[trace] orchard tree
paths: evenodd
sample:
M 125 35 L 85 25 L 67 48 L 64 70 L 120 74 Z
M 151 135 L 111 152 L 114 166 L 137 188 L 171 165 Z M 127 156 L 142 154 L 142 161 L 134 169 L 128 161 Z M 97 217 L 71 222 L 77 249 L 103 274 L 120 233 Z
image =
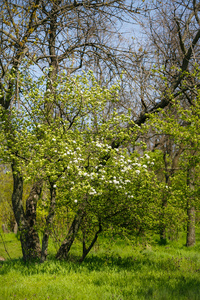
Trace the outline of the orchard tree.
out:
M 43 182 L 42 180 L 36 180 L 33 184 L 30 194 L 26 202 L 26 209 L 25 211 L 22 204 L 23 186 L 23 175 L 16 159 L 18 155 L 18 150 L 14 145 L 17 138 L 13 125 L 12 106 L 18 107 L 18 113 L 20 116 L 20 108 L 24 99 L 21 72 L 25 73 L 30 76 L 37 76 L 38 72 L 43 71 L 46 66 L 48 69 L 46 84 L 46 90 L 54 93 L 54 84 L 57 75 L 64 69 L 68 75 L 79 69 L 95 66 L 95 68 L 101 66 L 102 74 L 108 70 L 115 70 L 119 75 L 122 70 L 123 63 L 117 64 L 125 57 L 117 54 L 128 51 L 127 49 L 119 49 L 118 28 L 120 23 L 130 19 L 136 13 L 132 6 L 120 1 L 100 2 L 86 1 L 70 2 L 58 0 L 59 1 L 52 1 L 36 0 L 30 3 L 30 1 L 11 1 L 3 0 L 0 5 L 1 10 L 0 17 L 1 22 L 0 27 L 0 36 L 1 40 L 0 51 L 0 103 L 2 110 L 2 122 L 4 122 L 5 135 L 11 143 L 7 145 L 13 156 L 10 162 L 12 167 L 13 179 L 13 190 L 12 199 L 13 209 L 21 234 L 21 240 L 24 259 L 37 258 L 41 252 L 39 241 L 39 237 L 35 228 L 36 218 L 36 210 L 37 202 L 41 194 Z M 47 111 L 48 119 L 55 111 L 53 104 L 48 102 L 44 105 Z
M 13 159 L 17 160 L 18 170 L 26 181 L 42 182 L 49 189 L 49 198 L 41 200 L 41 204 L 47 204 L 46 219 L 43 230 L 43 235 L 41 261 L 46 259 L 49 237 L 52 229 L 57 202 L 59 207 L 64 207 L 68 206 L 74 215 L 70 228 L 56 255 L 57 258 L 66 258 L 75 239 L 81 227 L 84 235 L 82 260 L 85 258 L 97 239 L 99 233 L 103 230 L 107 230 L 108 224 L 117 224 L 133 231 L 140 231 L 149 228 L 153 228 L 157 209 L 154 199 L 154 195 L 159 193 L 156 188 L 149 188 L 156 179 L 153 172 L 151 174 L 151 159 L 147 154 L 141 159 L 136 151 L 131 154 L 127 152 L 126 145 L 131 142 L 134 144 L 139 127 L 136 125 L 134 134 L 127 130 L 132 124 L 130 115 L 119 114 L 113 110 L 108 117 L 105 113 L 107 104 L 112 101 L 118 101 L 118 86 L 113 86 L 110 90 L 100 87 L 92 74 L 83 77 L 75 76 L 70 78 L 63 74 L 53 85 L 55 93 L 51 93 L 43 88 L 46 77 L 41 78 L 38 83 L 29 83 L 29 88 L 27 96 L 24 92 L 24 101 L 19 114 L 14 107 L 12 111 L 13 118 L 12 123 L 17 139 L 9 141 L 10 135 L 5 133 L 4 145 L 1 149 L 4 160 L 8 161 Z M 90 217 L 97 222 L 98 228 L 91 242 L 86 246 L 88 226 L 86 220 Z M 55 107 L 55 114 L 49 113 L 44 107 L 49 103 Z M 115 147 L 115 137 L 122 144 L 119 149 Z M 18 155 L 14 156 L 12 150 L 14 146 Z M 37 221 L 34 226 L 37 233 Z M 38 208 L 35 205 L 35 216 Z M 9 142 L 10 148 L 6 147 Z

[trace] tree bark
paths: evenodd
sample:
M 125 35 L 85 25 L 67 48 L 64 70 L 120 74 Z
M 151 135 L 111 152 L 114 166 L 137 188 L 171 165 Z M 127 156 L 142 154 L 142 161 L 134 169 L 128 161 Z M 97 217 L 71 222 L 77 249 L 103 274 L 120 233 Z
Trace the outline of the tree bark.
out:
M 186 245 L 187 247 L 194 246 L 195 244 L 195 209 L 193 195 L 190 195 L 187 204 L 187 215 L 188 219 L 187 224 L 187 232 Z M 193 166 L 189 166 L 187 173 L 187 184 L 191 193 L 194 191 L 194 177 L 195 167 Z M 194 156 L 195 154 L 195 152 L 191 154 Z
M 160 228 L 160 242 L 161 244 L 165 244 L 167 240 L 166 233 L 166 228 L 165 213 L 165 209 L 167 206 L 167 200 L 166 195 L 163 195 L 161 210 L 163 211 L 161 211 Z
M 15 162 L 13 161 L 12 165 L 13 181 L 13 185 L 12 202 L 13 210 L 18 227 L 20 234 L 20 238 L 22 250 L 23 258 L 26 261 L 39 258 L 41 253 L 39 237 L 37 231 L 35 227 L 36 219 L 36 209 L 37 201 L 41 192 L 42 186 L 42 182 L 36 182 L 33 186 L 26 202 L 26 212 L 25 214 L 22 201 L 23 191 L 23 180 L 22 176 L 18 170 Z
M 187 227 L 187 238 L 186 245 L 187 247 L 194 246 L 195 244 L 195 207 L 193 206 L 187 209 L 188 220 Z
M 166 244 L 167 239 L 166 232 L 166 226 L 165 209 L 167 208 L 168 202 L 168 197 L 165 191 L 162 198 L 161 210 L 160 227 L 160 240 L 161 244 Z M 167 161 L 167 157 L 166 157 L 169 151 L 169 140 L 167 139 L 165 143 L 166 143 L 166 149 L 164 153 L 163 154 L 163 158 L 165 166 L 165 182 L 166 186 L 168 186 L 170 182 L 170 177 L 168 167 L 169 167 Z
M 56 191 L 54 187 L 52 185 L 50 191 L 51 197 L 50 204 L 49 213 L 46 219 L 46 224 L 43 236 L 42 245 L 42 249 L 40 261 L 41 263 L 45 261 L 47 256 L 47 252 L 48 246 L 49 237 L 50 235 L 53 222 L 54 214 L 55 214 L 56 196 Z
M 42 181 L 38 181 L 34 183 L 28 198 L 27 197 L 26 204 L 26 220 L 27 226 L 25 236 L 25 243 L 26 251 L 25 249 L 26 255 L 26 260 L 32 259 L 39 258 L 41 254 L 41 250 L 39 237 L 38 232 L 36 226 L 36 215 L 37 203 L 42 191 Z

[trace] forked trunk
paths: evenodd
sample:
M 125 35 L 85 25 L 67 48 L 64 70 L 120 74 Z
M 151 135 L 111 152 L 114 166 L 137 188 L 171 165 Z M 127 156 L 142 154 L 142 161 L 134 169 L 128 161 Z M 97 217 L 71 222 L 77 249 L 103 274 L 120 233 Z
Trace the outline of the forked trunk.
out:
M 99 222 L 99 228 L 97 232 L 95 233 L 94 237 L 91 242 L 89 246 L 88 245 L 88 249 L 86 246 L 85 239 L 85 234 L 83 231 L 83 251 L 82 256 L 79 261 L 80 263 L 84 261 L 85 258 L 90 251 L 93 247 L 97 240 L 99 235 L 102 231 L 102 228 L 100 220 Z
M 75 216 L 73 221 L 69 229 L 67 236 L 60 247 L 56 255 L 56 258 L 59 259 L 67 259 L 70 249 L 72 245 L 79 230 L 80 226 L 85 214 L 84 205 L 82 207 L 81 205 L 76 215 Z

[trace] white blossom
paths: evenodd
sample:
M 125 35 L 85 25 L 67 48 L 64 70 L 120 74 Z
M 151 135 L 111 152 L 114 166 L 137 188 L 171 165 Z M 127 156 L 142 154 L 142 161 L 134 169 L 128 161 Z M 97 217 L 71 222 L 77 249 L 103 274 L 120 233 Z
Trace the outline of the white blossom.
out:
M 140 170 L 136 170 L 135 172 L 138 176 L 140 174 Z
M 95 195 L 97 193 L 95 189 L 91 187 L 91 191 L 88 193 L 91 195 Z
M 115 184 L 119 184 L 120 182 L 114 179 L 113 182 Z

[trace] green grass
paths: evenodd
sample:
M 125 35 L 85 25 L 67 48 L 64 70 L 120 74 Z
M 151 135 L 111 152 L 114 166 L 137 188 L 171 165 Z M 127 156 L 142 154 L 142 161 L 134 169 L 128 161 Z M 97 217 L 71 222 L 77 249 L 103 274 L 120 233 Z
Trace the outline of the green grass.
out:
M 57 261 L 51 256 L 44 264 L 34 263 L 25 264 L 19 256 L 20 250 L 19 242 L 13 234 L 9 234 L 4 237 L 12 260 L 7 260 L 4 262 L 0 263 L 0 300 L 21 299 L 26 300 L 35 299 L 63 299 L 89 299 L 116 299 L 121 300 L 136 299 L 140 300 L 145 299 L 196 300 L 200 299 L 200 242 L 195 247 L 187 249 L 184 245 L 184 240 L 182 239 L 178 242 L 171 242 L 164 246 L 160 246 L 155 239 L 147 246 L 143 243 L 128 243 L 118 238 L 115 239 L 101 238 L 101 241 L 81 265 L 76 261 L 77 247 L 74 247 L 70 261 Z M 4 256 L 3 250 L 2 243 L 0 243 L 0 256 Z

